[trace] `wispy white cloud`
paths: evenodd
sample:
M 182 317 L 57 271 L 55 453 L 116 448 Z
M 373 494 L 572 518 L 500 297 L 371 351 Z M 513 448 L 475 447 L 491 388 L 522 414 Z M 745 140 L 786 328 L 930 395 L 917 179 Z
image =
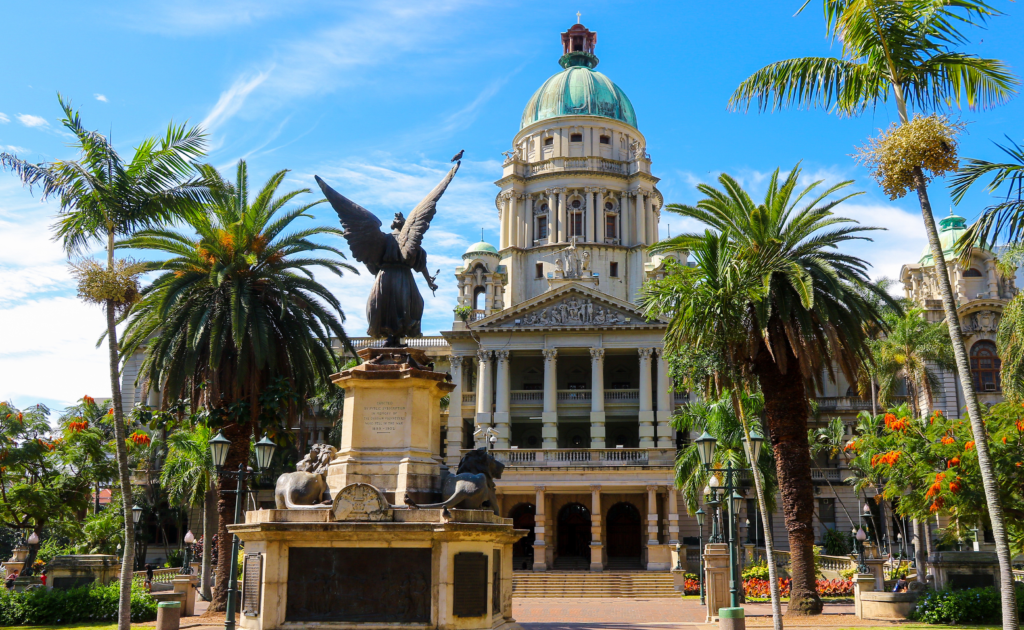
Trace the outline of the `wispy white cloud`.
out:
M 15 145 L 5 145 L 4 148 L 7 152 L 14 153 L 32 153 L 29 149 Z
M 200 126 L 210 134 L 238 113 L 250 93 L 270 76 L 271 69 L 262 72 L 238 77 L 230 87 L 221 94 L 218 100 L 202 122 Z
M 128 26 L 144 32 L 153 32 L 176 37 L 202 36 L 248 26 L 301 9 L 311 4 L 300 0 L 282 2 L 275 0 L 225 0 L 217 3 L 206 0 L 179 0 L 172 3 L 155 3 L 150 12 L 134 12 L 124 17 L 128 22 Z
M 27 127 L 44 127 L 49 125 L 48 121 L 42 117 L 29 114 L 18 114 L 16 117 L 21 123 Z
M 9 122 L 10 121 L 9 117 L 2 112 L 0 112 L 0 124 L 5 124 Z
M 99 93 L 95 94 L 94 95 L 95 99 L 104 103 L 108 102 L 108 98 L 104 95 Z

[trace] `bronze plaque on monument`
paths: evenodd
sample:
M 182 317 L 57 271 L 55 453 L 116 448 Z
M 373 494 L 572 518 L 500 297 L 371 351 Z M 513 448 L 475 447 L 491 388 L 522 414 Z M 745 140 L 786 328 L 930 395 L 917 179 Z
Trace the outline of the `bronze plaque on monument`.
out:
M 290 547 L 285 621 L 329 622 L 429 623 L 431 610 L 431 548 L 318 548 Z
M 487 615 L 487 594 L 488 590 L 487 555 L 483 553 L 467 552 L 456 553 L 454 558 L 453 609 L 454 616 L 461 617 L 480 617 Z
M 243 570 L 242 614 L 249 616 L 258 616 L 260 604 L 262 563 L 262 554 L 258 553 L 245 554 Z

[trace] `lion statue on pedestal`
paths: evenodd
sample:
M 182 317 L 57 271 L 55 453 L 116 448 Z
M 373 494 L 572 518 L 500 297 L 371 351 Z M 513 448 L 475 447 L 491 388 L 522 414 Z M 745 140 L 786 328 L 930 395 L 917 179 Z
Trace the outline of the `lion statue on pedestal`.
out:
M 500 517 L 494 479 L 500 479 L 505 465 L 496 460 L 485 446 L 465 454 L 460 461 L 456 474 L 444 477 L 442 484 L 442 496 L 444 500 L 440 503 L 419 505 L 415 504 L 407 494 L 404 498 L 405 505 L 413 508 L 436 509 L 460 508 L 465 509 L 479 509 L 487 507 Z

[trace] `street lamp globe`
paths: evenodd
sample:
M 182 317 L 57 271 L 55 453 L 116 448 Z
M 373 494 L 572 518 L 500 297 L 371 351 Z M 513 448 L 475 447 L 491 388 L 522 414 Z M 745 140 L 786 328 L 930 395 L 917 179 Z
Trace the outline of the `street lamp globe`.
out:
M 700 437 L 694 442 L 697 444 L 702 461 L 704 465 L 710 467 L 714 460 L 714 453 L 717 440 L 706 431 L 704 431 Z
M 864 516 L 870 516 L 871 514 L 871 510 L 869 504 L 865 501 L 862 512 Z
M 255 450 L 257 465 L 261 470 L 266 470 L 270 468 L 272 458 L 276 448 L 276 444 L 265 434 L 261 440 L 255 444 Z
M 208 442 L 215 467 L 219 469 L 223 467 L 226 462 L 231 442 L 224 436 L 222 432 L 218 432 L 218 434 Z
M 859 542 L 863 542 L 866 540 L 867 536 L 864 528 L 860 528 L 862 529 L 857 530 L 855 537 Z
M 28 538 L 26 542 L 30 545 L 35 545 L 39 543 L 40 539 L 36 532 L 32 532 Z
M 133 523 L 138 524 L 140 521 L 144 509 L 137 505 L 136 505 L 131 509 L 132 513 L 132 517 Z
M 701 527 L 703 526 L 705 519 L 705 512 L 700 507 L 695 514 L 698 526 Z
M 186 534 L 183 540 L 184 543 L 190 545 L 194 543 L 195 539 L 194 535 L 190 529 Z
M 735 490 L 731 496 L 732 502 L 731 506 L 733 514 L 738 514 L 744 497 L 737 492 Z

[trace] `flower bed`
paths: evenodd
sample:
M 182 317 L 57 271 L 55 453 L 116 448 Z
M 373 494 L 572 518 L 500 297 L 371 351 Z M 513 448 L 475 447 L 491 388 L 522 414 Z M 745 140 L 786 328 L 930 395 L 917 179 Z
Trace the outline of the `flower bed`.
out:
M 849 580 L 837 579 L 829 580 L 820 578 L 817 582 L 817 591 L 820 596 L 829 597 L 853 596 L 853 582 Z M 770 598 L 770 584 L 768 580 L 756 578 L 752 578 L 743 581 L 744 592 L 748 597 L 761 598 Z M 790 596 L 791 582 L 790 577 L 779 580 L 780 592 L 780 597 L 786 597 Z

